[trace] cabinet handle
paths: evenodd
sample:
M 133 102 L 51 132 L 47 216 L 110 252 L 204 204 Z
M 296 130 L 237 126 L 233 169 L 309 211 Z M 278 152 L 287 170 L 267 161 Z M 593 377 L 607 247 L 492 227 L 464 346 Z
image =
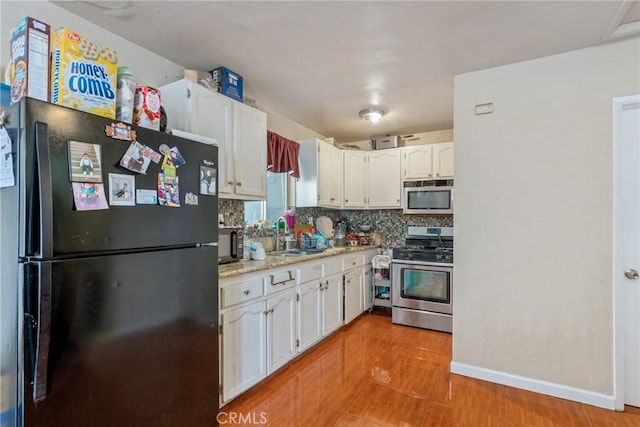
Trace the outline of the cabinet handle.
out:
M 272 314 L 273 314 L 274 310 L 274 308 L 272 308 L 268 311 Z
M 236 182 L 238 183 L 235 185 L 240 186 L 243 184 L 241 182 Z
M 348 199 L 345 199 L 345 203 L 348 203 Z
M 355 266 L 356 264 L 356 262 L 354 262 L 353 261 L 352 266 Z
M 269 310 L 267 310 L 263 312 L 266 316 L 267 315 L 269 314 Z
M 227 184 L 230 185 L 234 185 L 234 182 L 232 181 L 228 181 Z
M 440 176 L 440 174 L 438 173 L 436 173 L 436 176 Z
M 245 290 L 244 293 L 245 295 L 249 295 L 250 294 L 250 290 Z
M 330 198 L 330 201 L 334 201 L 336 199 L 334 198 Z

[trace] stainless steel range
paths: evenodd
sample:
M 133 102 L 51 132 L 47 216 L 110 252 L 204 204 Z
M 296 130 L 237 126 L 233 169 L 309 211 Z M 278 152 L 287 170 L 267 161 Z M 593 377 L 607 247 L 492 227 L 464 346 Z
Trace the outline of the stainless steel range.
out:
M 392 323 L 401 324 L 452 333 L 452 319 L 453 311 L 452 294 L 453 272 L 453 227 L 420 227 L 408 226 L 405 235 L 405 246 L 393 249 L 391 278 L 392 296 Z

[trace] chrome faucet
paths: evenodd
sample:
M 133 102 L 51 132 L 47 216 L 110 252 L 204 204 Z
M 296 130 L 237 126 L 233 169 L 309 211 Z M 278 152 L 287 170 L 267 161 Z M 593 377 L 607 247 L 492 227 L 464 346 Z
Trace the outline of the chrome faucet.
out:
M 282 220 L 284 223 L 284 234 L 285 236 L 289 234 L 289 230 L 285 218 L 282 216 L 277 219 L 276 224 L 276 237 L 275 248 L 276 252 L 281 250 L 280 240 L 279 229 L 280 229 L 279 225 Z

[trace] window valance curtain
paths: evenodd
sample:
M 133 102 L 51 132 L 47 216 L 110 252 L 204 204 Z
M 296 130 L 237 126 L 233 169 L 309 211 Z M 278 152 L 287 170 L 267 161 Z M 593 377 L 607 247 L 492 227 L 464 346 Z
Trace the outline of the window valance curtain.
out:
M 298 158 L 300 146 L 297 142 L 290 140 L 268 130 L 267 147 L 267 171 L 275 173 L 287 173 L 296 178 L 300 177 Z

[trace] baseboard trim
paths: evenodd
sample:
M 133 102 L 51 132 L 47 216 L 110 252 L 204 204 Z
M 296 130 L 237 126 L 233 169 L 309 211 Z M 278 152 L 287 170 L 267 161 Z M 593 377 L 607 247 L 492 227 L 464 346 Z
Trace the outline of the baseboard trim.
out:
M 612 410 L 615 410 L 615 399 L 613 395 L 607 395 L 573 387 L 502 372 L 456 362 L 451 362 L 450 369 L 452 373 L 500 384 L 552 396 Z

